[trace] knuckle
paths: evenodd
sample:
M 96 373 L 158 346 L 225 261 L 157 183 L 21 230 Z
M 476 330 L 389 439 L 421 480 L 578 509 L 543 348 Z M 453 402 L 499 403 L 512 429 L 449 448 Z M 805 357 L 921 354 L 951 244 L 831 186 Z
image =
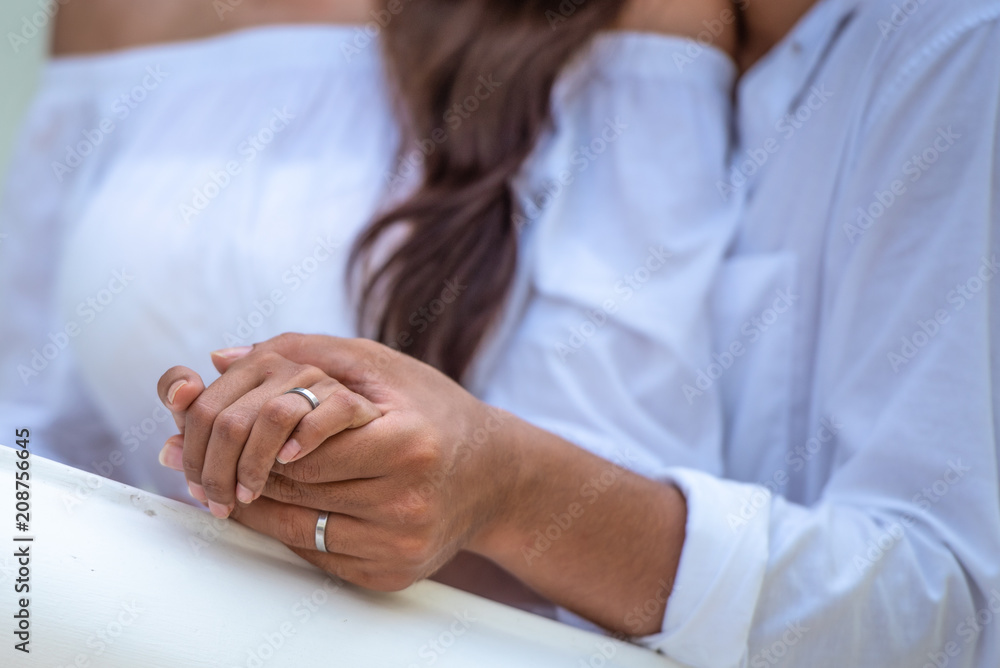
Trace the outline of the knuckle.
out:
M 304 339 L 304 335 L 292 332 L 286 332 L 280 334 L 272 339 L 272 343 L 284 350 L 287 349 L 295 350 L 301 345 Z
M 401 524 L 412 527 L 424 526 L 430 523 L 431 510 L 429 501 L 420 493 L 415 491 L 412 495 L 397 502 L 395 515 L 400 519 Z
M 400 559 L 406 564 L 415 567 L 419 567 L 428 562 L 433 555 L 432 543 L 429 536 L 421 532 L 402 537 L 397 542 L 397 552 Z
M 320 444 L 325 438 L 325 430 L 321 423 L 311 412 L 301 419 L 293 431 L 296 439 L 303 448 L 310 449 Z
M 241 460 L 237 467 L 237 480 L 252 489 L 256 490 L 260 488 L 262 484 L 267 483 L 268 470 L 258 462 L 250 461 L 245 461 Z
M 278 353 L 272 350 L 264 350 L 257 355 L 254 360 L 254 364 L 258 364 L 268 369 L 272 369 L 281 365 L 288 361 Z
M 339 414 L 349 416 L 350 422 L 354 423 L 359 407 L 358 396 L 342 385 L 338 385 L 325 401 L 333 404 Z
M 248 421 L 245 416 L 235 412 L 224 412 L 217 417 L 213 426 L 213 433 L 226 442 L 230 442 L 244 439 L 249 430 L 249 426 Z
M 299 365 L 298 374 L 300 380 L 299 385 L 306 386 L 317 384 L 327 378 L 326 374 L 318 367 L 308 364 Z
M 283 429 L 294 425 L 297 416 L 295 410 L 290 403 L 282 398 L 275 398 L 266 402 L 262 407 L 260 411 L 260 418 L 266 427 L 270 429 Z
M 223 481 L 217 477 L 212 475 L 204 476 L 202 476 L 201 484 L 208 496 L 220 496 L 225 494 L 229 491 Z
M 182 464 L 187 478 L 195 481 L 199 479 L 201 474 L 202 466 L 200 461 L 196 460 L 193 456 L 185 454 L 182 460 Z
M 193 426 L 200 427 L 207 427 L 215 421 L 217 414 L 217 410 L 212 406 L 199 398 L 189 407 L 186 414 L 186 418 Z
M 355 340 L 361 351 L 370 354 L 377 354 L 383 352 L 386 346 L 372 339 L 365 338 L 355 339 Z
M 416 473 L 435 471 L 440 467 L 442 460 L 442 453 L 435 440 L 423 432 L 413 438 L 407 454 L 407 467 Z

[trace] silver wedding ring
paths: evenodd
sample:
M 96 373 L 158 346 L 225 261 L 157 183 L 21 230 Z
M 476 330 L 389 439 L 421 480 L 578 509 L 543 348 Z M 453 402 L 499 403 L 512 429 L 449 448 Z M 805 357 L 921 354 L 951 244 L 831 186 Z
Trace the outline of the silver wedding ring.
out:
M 321 512 L 318 519 L 315 531 L 315 542 L 317 550 L 324 553 L 329 553 L 326 547 L 325 536 L 326 527 L 329 517 L 329 512 Z
M 314 410 L 319 406 L 320 402 L 316 396 L 308 389 L 300 387 L 289 389 L 285 394 L 295 393 L 303 397 L 310 403 L 312 409 Z

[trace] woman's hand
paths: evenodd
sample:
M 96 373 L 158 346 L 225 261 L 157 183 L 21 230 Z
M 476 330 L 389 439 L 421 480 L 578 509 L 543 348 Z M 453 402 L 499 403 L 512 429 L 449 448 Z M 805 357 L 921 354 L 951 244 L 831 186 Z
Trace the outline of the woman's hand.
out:
M 482 404 L 451 380 L 422 363 L 374 342 L 317 336 L 285 335 L 255 347 L 214 356 L 223 377 L 198 395 L 200 382 L 189 369 L 178 367 L 165 374 L 159 385 L 161 396 L 172 410 L 183 415 L 183 468 L 191 480 L 202 485 L 214 512 L 220 509 L 247 526 L 276 537 L 306 559 L 348 581 L 377 590 L 399 590 L 433 573 L 476 537 L 501 507 L 513 460 L 488 447 L 490 433 L 499 429 L 506 414 Z M 275 452 L 294 429 L 294 441 L 304 441 L 301 454 L 276 465 Z M 232 505 L 230 493 L 237 480 L 260 497 L 248 505 Z M 330 512 L 326 533 L 327 555 L 315 549 L 315 529 L 320 512 Z M 281 394 L 294 386 L 310 387 L 322 401 L 312 413 L 303 397 Z M 164 460 L 177 465 L 176 441 L 168 444 Z M 311 360 L 316 366 L 292 363 L 285 355 Z M 344 385 L 332 381 L 326 373 L 337 377 Z
M 161 463 L 185 471 L 193 497 L 208 505 L 214 515 L 221 518 L 228 517 L 238 501 L 247 504 L 259 497 L 274 463 L 294 461 L 305 456 L 334 434 L 366 424 L 381 414 L 367 399 L 352 392 L 314 366 L 295 363 L 273 352 L 261 352 L 248 359 L 234 359 L 232 350 L 213 355 L 213 360 L 223 375 L 206 390 L 199 375 L 185 367 L 174 367 L 163 375 L 158 384 L 159 397 L 173 414 L 182 435 L 169 439 L 161 455 Z M 312 391 L 320 403 L 314 411 L 308 398 L 286 391 L 299 387 Z M 250 349 L 234 349 L 236 356 Z

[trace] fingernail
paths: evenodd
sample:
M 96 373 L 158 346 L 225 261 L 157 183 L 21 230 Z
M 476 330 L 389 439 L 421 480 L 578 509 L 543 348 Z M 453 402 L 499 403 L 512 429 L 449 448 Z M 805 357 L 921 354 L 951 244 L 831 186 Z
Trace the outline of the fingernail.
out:
M 209 502 L 206 495 L 202 486 L 196 483 L 188 482 L 189 492 L 193 498 L 204 504 Z
M 170 406 L 173 406 L 175 397 L 180 388 L 187 384 L 188 380 L 181 379 L 172 384 L 168 390 L 167 397 L 167 401 Z
M 287 464 L 295 460 L 296 457 L 300 454 L 302 449 L 295 439 L 289 439 L 282 447 L 276 457 L 276 461 L 281 464 Z
M 231 511 L 231 508 L 222 504 L 217 503 L 213 501 L 209 501 L 208 504 L 211 514 L 217 518 L 222 519 L 227 519 Z
M 159 454 L 159 463 L 165 467 L 177 471 L 183 471 L 183 449 L 168 440 Z
M 253 350 L 253 346 L 238 346 L 240 347 L 235 347 L 218 350 L 211 353 L 212 356 L 216 356 L 228 359 L 233 359 L 243 357 Z
M 240 503 L 249 504 L 255 499 L 255 494 L 241 483 L 237 483 L 236 491 L 236 495 Z

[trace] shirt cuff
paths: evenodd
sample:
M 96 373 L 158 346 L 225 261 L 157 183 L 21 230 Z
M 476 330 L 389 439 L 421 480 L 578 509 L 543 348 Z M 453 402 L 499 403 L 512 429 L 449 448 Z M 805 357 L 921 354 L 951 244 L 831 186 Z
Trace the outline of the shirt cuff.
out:
M 723 480 L 697 470 L 673 468 L 659 476 L 664 482 L 676 485 L 687 499 L 686 536 L 674 585 L 668 600 L 661 633 L 635 639 L 638 643 L 694 668 L 731 668 L 744 665 L 750 631 L 768 560 L 768 534 L 771 499 L 770 491 L 761 486 Z

